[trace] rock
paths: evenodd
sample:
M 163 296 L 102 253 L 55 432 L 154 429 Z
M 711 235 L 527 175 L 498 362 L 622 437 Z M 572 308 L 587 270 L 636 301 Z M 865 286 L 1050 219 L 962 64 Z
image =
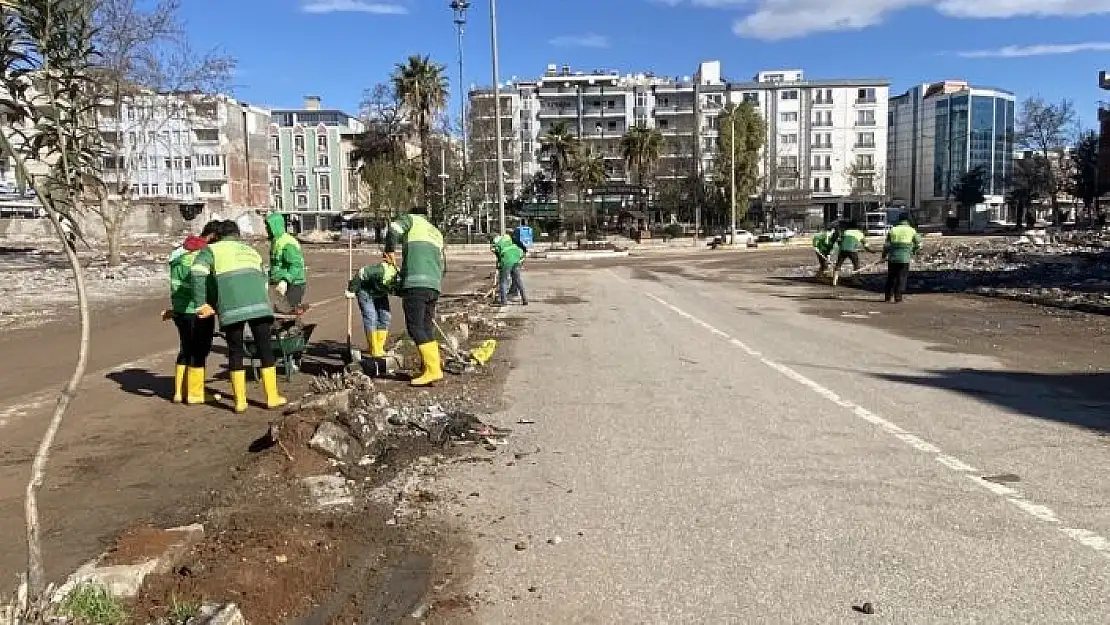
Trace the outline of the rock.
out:
M 190 619 L 186 625 L 248 625 L 248 623 L 237 606 L 234 604 L 205 604 L 200 609 L 198 614 Z
M 382 393 L 380 392 L 375 395 L 374 399 L 374 403 L 375 407 L 380 408 L 385 408 L 389 406 L 390 402 L 388 398 Z
M 553 545 L 560 545 L 563 540 L 560 536 L 556 536 L 547 540 L 548 544 Z
M 526 542 L 522 540 L 523 541 L 518 541 L 514 546 L 515 550 L 518 551 L 522 551 L 527 550 L 528 546 Z
M 309 490 L 311 496 L 319 508 L 325 508 L 349 504 L 353 503 L 353 499 L 348 488 L 346 479 L 340 476 L 330 475 L 322 475 L 303 478 L 302 482 Z
M 323 421 L 319 425 L 309 443 L 310 447 L 336 460 L 344 461 L 350 457 L 357 443 L 352 438 L 349 433 L 338 425 L 330 421 Z
M 309 398 L 301 402 L 300 407 L 303 409 L 319 409 L 330 412 L 345 412 L 350 410 L 352 389 L 346 388 L 341 390 L 331 392 Z

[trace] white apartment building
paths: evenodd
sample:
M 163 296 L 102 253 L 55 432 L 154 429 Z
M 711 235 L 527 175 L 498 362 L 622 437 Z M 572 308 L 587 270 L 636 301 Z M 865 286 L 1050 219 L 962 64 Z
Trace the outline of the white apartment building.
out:
M 151 94 L 129 98 L 119 107 L 104 105 L 98 110 L 98 125 L 111 152 L 104 157 L 105 181 L 113 184 L 128 183 L 132 197 L 153 204 L 219 209 L 265 208 L 268 204 L 268 172 L 267 135 L 269 112 L 222 95 L 212 96 L 189 94 Z
M 973 221 L 972 227 L 983 227 L 989 219 L 1007 219 L 1006 196 L 1011 186 L 1014 148 L 1015 98 L 1012 93 L 998 89 L 973 87 L 964 81 L 950 80 L 917 85 L 892 100 L 888 119 L 889 137 L 888 184 L 892 201 L 910 208 L 921 223 L 942 223 L 955 208 L 950 192 L 963 175 L 974 168 L 982 168 L 987 175 L 984 203 L 971 215 L 961 217 Z
M 698 173 L 711 178 L 719 133 L 719 113 L 727 103 L 751 102 L 761 111 L 769 126 L 761 173 L 765 183 L 753 199 L 754 218 L 816 222 L 858 213 L 881 200 L 885 178 L 881 170 L 886 161 L 886 118 L 889 82 L 881 79 L 807 80 L 801 70 L 759 72 L 751 81 L 731 82 L 722 78 L 720 61 L 702 62 L 693 76 L 663 77 L 649 73 L 627 74 L 604 70 L 585 72 L 550 65 L 538 81 L 511 81 L 502 88 L 502 122 L 507 195 L 514 196 L 526 179 L 546 167 L 540 155 L 540 138 L 556 124 L 563 121 L 588 148 L 604 157 L 609 182 L 616 187 L 631 182 L 620 152 L 620 140 L 629 128 L 638 124 L 658 128 L 664 137 L 664 151 L 655 171 L 655 179 L 681 179 Z M 471 117 L 492 119 L 491 90 L 471 91 Z M 492 126 L 471 125 L 472 161 L 480 163 L 487 152 L 477 147 L 491 135 Z

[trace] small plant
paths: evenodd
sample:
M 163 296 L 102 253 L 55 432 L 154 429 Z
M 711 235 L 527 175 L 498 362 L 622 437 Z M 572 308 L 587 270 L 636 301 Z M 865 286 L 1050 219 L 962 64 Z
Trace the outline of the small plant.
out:
M 172 625 L 185 625 L 200 612 L 200 603 L 189 601 L 180 601 L 176 595 L 172 595 L 170 601 L 169 620 Z
M 104 587 L 91 583 L 84 583 L 76 587 L 67 594 L 58 608 L 61 614 L 73 618 L 79 625 L 122 625 L 127 615 L 122 605 L 116 598 L 112 597 Z

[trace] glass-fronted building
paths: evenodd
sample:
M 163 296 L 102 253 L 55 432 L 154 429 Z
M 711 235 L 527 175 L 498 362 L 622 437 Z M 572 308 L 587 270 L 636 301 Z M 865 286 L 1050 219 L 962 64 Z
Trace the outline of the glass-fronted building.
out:
M 973 226 L 984 225 L 989 220 L 1004 220 L 1010 218 L 1005 202 L 1012 180 L 1015 109 L 1015 99 L 1012 93 L 997 89 L 972 87 L 962 80 L 918 85 L 892 101 L 888 118 L 889 140 L 888 184 L 892 201 L 903 204 L 914 211 L 919 221 L 927 223 L 941 223 L 954 212 L 953 189 L 965 173 L 980 167 L 985 176 L 984 202 L 970 217 Z

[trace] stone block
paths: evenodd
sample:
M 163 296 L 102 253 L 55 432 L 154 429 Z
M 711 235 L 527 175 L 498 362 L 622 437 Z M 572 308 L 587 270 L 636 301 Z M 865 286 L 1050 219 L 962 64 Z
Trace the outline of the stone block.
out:
M 352 451 L 352 440 L 350 434 L 340 426 L 330 421 L 323 421 L 318 426 L 313 436 L 308 443 L 311 448 L 337 460 L 344 461 L 348 458 Z
M 302 482 L 308 489 L 311 496 L 318 508 L 325 508 L 353 504 L 353 499 L 347 486 L 346 479 L 341 476 L 329 475 L 323 475 L 303 478 Z
M 345 412 L 350 409 L 352 389 L 347 388 L 341 390 L 325 393 L 315 397 L 307 398 L 300 403 L 300 408 L 305 410 L 312 409 L 320 409 L 329 412 L 333 411 L 340 412 Z
M 186 625 L 248 625 L 248 623 L 237 606 L 234 604 L 206 604 L 200 608 L 199 613 L 188 621 Z

